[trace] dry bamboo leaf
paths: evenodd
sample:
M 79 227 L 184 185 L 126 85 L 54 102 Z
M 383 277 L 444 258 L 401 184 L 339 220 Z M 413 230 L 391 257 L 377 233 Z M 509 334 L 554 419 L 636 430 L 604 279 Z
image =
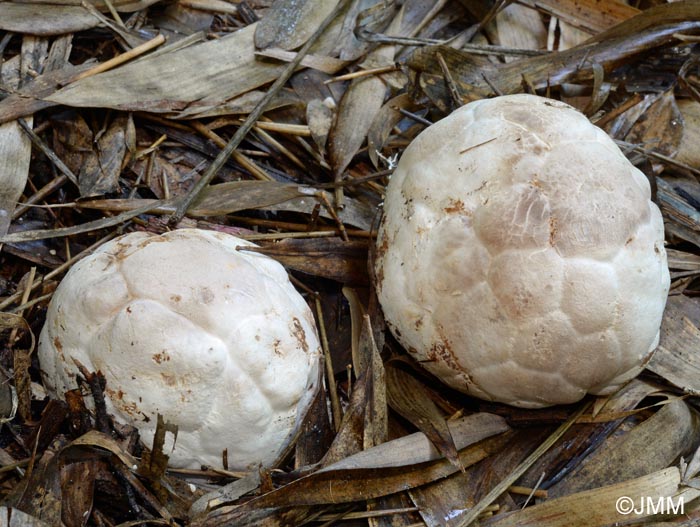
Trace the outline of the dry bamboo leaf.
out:
M 471 508 L 492 488 L 507 475 L 546 439 L 552 429 L 544 427 L 515 430 L 510 440 L 499 453 L 469 468 L 464 472 L 459 472 L 443 480 L 411 490 L 409 494 L 420 511 L 420 515 L 429 527 L 453 527 L 465 511 Z M 515 504 L 506 492 L 496 503 L 511 507 Z
M 260 471 L 253 471 L 246 476 L 240 479 L 216 489 L 202 496 L 192 504 L 188 516 L 192 518 L 200 516 L 209 510 L 217 507 L 227 502 L 234 501 L 246 494 L 258 488 L 261 484 Z
M 676 103 L 672 88 L 657 96 L 641 117 L 635 122 L 625 138 L 627 142 L 643 145 L 646 150 L 651 150 L 671 157 L 675 156 L 683 134 L 682 118 Z
M 368 385 L 368 395 L 365 410 L 363 445 L 365 451 L 382 444 L 386 441 L 388 434 L 388 412 L 386 394 L 385 368 L 377 346 L 374 339 L 371 323 L 368 315 L 364 315 L 360 343 L 360 355 L 365 357 L 365 361 L 367 365 Z
M 599 0 L 521 0 L 520 3 L 536 8 L 548 14 L 556 17 L 574 26 L 585 30 L 591 34 L 597 34 L 638 14 L 641 10 L 619 1 L 600 2 Z
M 547 489 L 552 498 L 620 482 L 642 476 L 667 467 L 682 455 L 686 455 L 696 447 L 700 439 L 700 422 L 695 412 L 682 400 L 676 400 L 663 406 L 654 415 L 625 434 L 608 438 L 605 443 L 585 459 L 578 468 L 559 483 Z
M 59 35 L 81 31 L 95 27 L 101 22 L 81 6 L 57 5 L 50 5 L 34 3 L 19 3 L 6 1 L 0 3 L 0 29 L 21 34 L 32 34 L 42 36 L 50 36 Z
M 26 185 L 29 173 L 29 165 L 31 158 L 31 142 L 18 123 L 11 122 L 0 126 L 0 236 L 4 235 L 9 231 L 12 215 Z M 29 70 L 40 71 L 45 61 L 48 50 L 48 41 L 30 36 L 25 36 L 22 41 L 21 58 L 19 69 L 19 75 L 16 79 L 17 84 L 8 87 L 17 90 L 29 79 Z M 28 119 L 27 126 L 32 127 L 32 120 Z M 4 67 L 0 62 L 0 66 L 4 71 Z M 7 76 L 0 74 L 3 79 Z
M 22 130 L 18 123 L 11 122 L 0 125 L 0 235 L 6 234 L 9 229 L 13 213 L 25 187 L 29 170 L 31 143 L 28 137 Z
M 322 21 L 331 13 L 338 3 L 338 0 L 276 0 L 265 16 L 259 23 L 255 31 L 254 42 L 256 47 L 261 49 L 275 47 L 287 50 L 295 49 L 303 45 L 316 30 Z
M 79 74 L 91 68 L 94 64 L 87 63 L 80 66 L 73 66 L 68 62 L 61 69 L 44 73 L 22 87 L 17 93 L 13 93 L 0 101 L 0 124 L 31 115 L 36 112 L 57 105 L 42 98 L 54 93 L 63 85 Z
M 49 102 L 81 107 L 105 107 L 126 110 L 140 110 L 179 116 L 185 112 L 188 118 L 192 118 L 240 95 L 274 80 L 279 76 L 286 66 L 256 60 L 253 39 L 256 25 L 252 24 L 221 39 L 212 40 L 140 60 L 70 84 L 61 90 L 46 98 Z
M 298 185 L 264 181 L 237 181 L 212 185 L 204 190 L 199 198 L 188 212 L 190 217 L 199 217 L 221 215 L 253 208 L 278 211 L 290 211 L 311 214 L 318 202 L 314 195 L 315 189 Z M 92 200 L 78 203 L 79 207 L 113 211 L 129 211 L 130 216 L 125 216 L 116 223 L 120 223 L 145 212 L 156 214 L 171 214 L 175 209 L 174 200 L 130 199 L 112 199 L 110 200 Z M 343 223 L 367 230 L 371 227 L 376 212 L 369 204 L 346 197 L 345 208 L 337 213 Z M 47 232 L 29 231 L 0 238 L 0 242 L 15 242 L 69 235 L 75 233 L 72 229 L 82 229 L 95 230 L 100 223 L 91 223 L 60 231 L 54 236 L 50 236 Z M 326 210 L 322 210 L 320 214 L 323 218 L 333 219 Z
M 668 260 L 669 269 L 689 271 L 695 271 L 700 270 L 700 256 L 692 253 L 669 248 L 666 249 Z
M 87 197 L 104 194 L 116 191 L 119 186 L 119 178 L 126 151 L 126 130 L 128 119 L 125 114 L 120 114 L 109 126 L 96 142 L 91 142 L 90 149 L 85 156 L 80 168 L 80 172 L 78 177 L 81 197 Z
M 692 180 L 689 185 L 679 185 L 680 181 L 674 181 L 674 185 L 666 178 L 656 177 L 657 197 L 660 208 L 664 216 L 667 235 L 671 235 L 700 246 L 700 237 L 698 233 L 700 222 L 700 213 L 695 205 L 698 201 L 695 196 L 698 185 L 697 181 Z
M 91 2 L 91 5 L 102 12 L 108 12 L 110 3 L 118 12 L 133 12 L 145 9 L 159 0 L 96 0 Z M 40 5 L 82 6 L 82 0 L 15 0 L 19 3 L 28 3 Z
M 353 387 L 348 406 L 343 413 L 340 428 L 322 462 L 323 466 L 330 466 L 340 461 L 361 451 L 363 442 L 364 432 L 364 416 L 368 393 L 367 385 L 370 381 L 367 375 L 361 375 Z
M 669 297 L 662 322 L 660 343 L 647 368 L 687 392 L 693 394 L 700 394 L 700 356 L 697 351 L 700 347 L 700 305 L 697 301 L 682 295 Z
M 674 497 L 680 486 L 680 475 L 677 467 L 671 467 L 639 478 L 608 486 L 582 492 L 556 499 L 549 500 L 543 503 L 484 521 L 481 525 L 485 527 L 569 527 L 573 525 L 580 527 L 597 527 L 605 525 L 613 525 L 623 520 L 626 522 L 647 517 L 652 515 L 650 508 L 638 507 L 640 498 L 648 497 L 659 498 Z M 617 508 L 622 497 L 631 497 L 633 503 L 641 512 L 632 511 L 628 514 L 622 516 Z
M 313 139 L 322 155 L 325 154 L 326 143 L 333 121 L 333 110 L 319 99 L 314 99 L 308 102 L 306 112 L 306 119 Z
M 285 239 L 270 245 L 264 245 L 254 250 L 272 257 L 287 267 L 299 271 L 312 275 L 331 279 L 347 285 L 368 285 L 367 258 L 368 244 L 364 241 L 344 241 L 339 238 L 324 238 L 322 239 Z
M 237 507 L 223 507 L 214 511 L 199 523 L 194 524 L 208 527 L 228 525 L 251 525 L 249 518 L 252 512 L 272 507 L 282 507 L 328 503 L 343 503 L 383 496 L 427 483 L 454 473 L 457 469 L 447 461 L 439 459 L 439 454 L 422 433 L 416 433 L 375 447 L 349 457 Z M 490 414 L 476 414 L 449 424 L 452 434 L 458 447 L 463 449 L 460 458 L 464 466 L 469 466 L 500 449 L 504 441 L 503 436 L 491 437 L 506 431 L 508 427 L 501 418 Z
M 404 117 L 400 110 L 414 111 L 420 106 L 413 101 L 409 94 L 405 93 L 392 98 L 383 105 L 373 120 L 367 135 L 368 139 L 368 154 L 375 167 L 379 169 L 379 154 L 383 152 L 383 148 L 393 129 Z
M 305 67 L 317 70 L 327 74 L 335 74 L 343 68 L 348 65 L 348 61 L 342 61 L 332 57 L 306 54 L 302 59 L 301 65 Z M 277 59 L 286 62 L 290 62 L 296 58 L 296 52 L 288 51 L 278 48 L 268 48 L 256 52 L 256 56 L 260 56 Z
M 364 141 L 371 124 L 382 105 L 386 91 L 386 87 L 383 81 L 377 77 L 367 77 L 353 80 L 351 84 L 340 103 L 335 124 L 331 130 L 329 142 L 329 155 L 331 164 L 336 177 L 340 176 L 346 169 Z
M 485 97 L 493 94 L 493 88 L 504 94 L 521 92 L 523 77 L 534 87 L 539 89 L 566 83 L 593 79 L 594 71 L 593 64 L 599 64 L 607 72 L 635 56 L 659 46 L 673 42 L 675 34 L 694 30 L 700 27 L 700 3 L 689 1 L 660 5 L 649 9 L 594 37 L 586 43 L 570 49 L 541 56 L 525 58 L 508 64 L 492 65 L 477 64 L 471 55 L 445 46 L 432 46 L 416 50 L 407 63 L 410 67 L 425 74 L 421 77 L 421 85 L 434 100 L 449 100 L 436 56 L 440 52 L 463 94 Z
M 499 43 L 505 47 L 519 49 L 534 50 L 545 49 L 547 42 L 547 30 L 538 12 L 531 8 L 513 3 L 504 8 L 497 14 L 496 19 Z M 513 57 L 507 57 L 505 61 L 509 62 L 518 59 Z
M 688 99 L 676 102 L 683 119 L 682 136 L 675 159 L 681 163 L 685 163 L 695 168 L 700 168 L 700 151 L 697 147 L 700 142 L 700 102 Z
M 445 417 L 430 397 L 425 386 L 412 375 L 395 365 L 393 367 L 390 362 L 386 369 L 387 393 L 388 402 L 392 409 L 419 429 L 447 459 L 459 469 L 464 470 L 459 464 L 458 452 L 450 433 Z
M 0 527 L 49 527 L 50 524 L 20 510 L 12 507 L 1 506 L 0 509 Z
M 98 470 L 94 459 L 67 464 L 61 469 L 62 501 L 62 522 L 67 526 L 83 526 L 87 525 L 93 505 L 93 497 L 96 477 Z

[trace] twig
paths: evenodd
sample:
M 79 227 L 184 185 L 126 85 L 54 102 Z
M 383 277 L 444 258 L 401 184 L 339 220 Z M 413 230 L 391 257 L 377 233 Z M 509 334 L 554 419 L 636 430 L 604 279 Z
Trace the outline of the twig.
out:
M 308 40 L 297 54 L 293 61 L 289 63 L 278 79 L 272 85 L 228 143 L 225 148 L 221 150 L 209 168 L 202 176 L 197 183 L 178 206 L 168 222 L 174 226 L 181 221 L 192 204 L 219 171 L 255 124 L 261 116 L 271 101 L 300 65 L 303 58 L 308 52 L 312 46 L 325 31 L 336 17 L 345 7 L 349 0 L 341 0 L 332 12 L 321 24 Z
M 57 155 L 32 129 L 26 122 L 24 119 L 20 118 L 17 121 L 21 128 L 28 136 L 34 145 L 45 154 L 58 170 L 70 180 L 73 184 L 77 186 L 79 185 L 77 177 L 65 164 Z
M 342 414 L 341 407 L 337 391 L 332 360 L 327 337 L 320 296 L 316 292 L 315 297 L 315 303 L 318 320 L 319 331 L 321 338 L 321 342 L 324 355 L 328 388 L 330 398 L 334 428 L 337 433 L 340 429 Z
M 159 46 L 165 42 L 165 38 L 162 34 L 132 49 L 79 74 L 70 81 L 74 82 L 93 75 L 107 71 L 149 51 Z

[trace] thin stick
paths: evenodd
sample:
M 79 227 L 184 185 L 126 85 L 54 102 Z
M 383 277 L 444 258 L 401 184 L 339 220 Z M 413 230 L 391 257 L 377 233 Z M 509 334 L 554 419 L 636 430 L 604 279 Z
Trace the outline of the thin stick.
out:
M 34 145 L 45 154 L 58 170 L 72 182 L 75 186 L 79 186 L 77 177 L 48 145 L 38 136 L 26 122 L 24 119 L 20 118 L 17 121 L 22 129 L 28 136 Z
M 161 34 L 156 37 L 128 51 L 102 63 L 88 70 L 81 73 L 72 79 L 72 82 L 74 82 L 93 75 L 107 71 L 149 51 L 159 46 L 165 42 L 165 37 Z
M 349 0 L 341 0 L 332 12 L 321 24 L 297 54 L 293 61 L 289 63 L 281 75 L 273 84 L 246 119 L 243 124 L 217 156 L 209 168 L 185 197 L 171 217 L 168 223 L 175 225 L 180 222 L 187 212 L 191 205 L 210 182 L 229 158 L 261 116 L 270 102 L 297 69 L 301 62 L 312 46 L 325 31 L 340 12 L 345 8 Z
M 466 513 L 456 527 L 467 527 L 473 523 L 499 496 L 508 490 L 526 471 L 531 466 L 552 446 L 557 442 L 589 407 L 590 401 L 586 403 L 565 422 L 561 425 L 531 454 L 494 488 Z
M 342 419 L 342 413 L 334 375 L 334 370 L 327 337 L 319 294 L 315 294 L 315 302 L 318 319 L 319 330 L 321 338 L 321 342 L 324 355 L 329 395 L 330 396 L 333 421 L 335 431 L 339 432 Z

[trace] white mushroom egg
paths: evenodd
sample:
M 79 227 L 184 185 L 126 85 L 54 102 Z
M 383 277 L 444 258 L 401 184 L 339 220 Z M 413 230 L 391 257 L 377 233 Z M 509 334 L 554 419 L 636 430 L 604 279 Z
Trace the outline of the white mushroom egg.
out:
M 659 342 L 659 329 L 669 287 L 662 216 L 651 199 L 648 179 L 628 161 L 610 137 L 572 107 L 554 100 L 521 94 L 471 102 L 425 130 L 407 147 L 387 188 L 375 266 L 378 296 L 390 329 L 401 344 L 431 372 L 451 387 L 481 398 L 531 408 L 575 402 L 588 393 L 608 395 L 641 371 Z
M 39 357 L 44 383 L 51 394 L 62 398 L 66 391 L 77 388 L 75 358 L 89 370 L 103 372 L 107 410 L 118 422 L 136 426 L 146 445 L 151 446 L 159 414 L 178 427 L 177 442 L 166 444 L 171 466 L 197 468 L 202 465 L 221 467 L 224 449 L 231 470 L 244 470 L 273 463 L 299 426 L 318 388 L 320 349 L 313 317 L 306 303 L 292 285 L 283 266 L 267 256 L 242 249 L 253 244 L 224 233 L 184 228 L 158 236 L 140 231 L 115 238 L 73 266 L 54 293 L 39 343 Z

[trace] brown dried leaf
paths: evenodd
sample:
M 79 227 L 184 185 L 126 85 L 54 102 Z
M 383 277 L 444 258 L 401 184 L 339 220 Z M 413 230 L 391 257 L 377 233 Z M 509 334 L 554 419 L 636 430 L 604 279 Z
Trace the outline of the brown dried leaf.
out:
M 307 104 L 306 115 L 306 119 L 313 139 L 322 154 L 325 154 L 326 143 L 333 121 L 333 112 L 328 106 L 318 99 L 314 99 Z
M 375 167 L 379 169 L 379 158 L 378 154 L 383 152 L 383 148 L 393 129 L 404 117 L 400 110 L 415 111 L 419 106 L 409 94 L 401 94 L 391 99 L 384 104 L 376 115 L 367 134 L 368 140 L 368 153 L 371 160 Z
M 698 353 L 700 346 L 700 303 L 683 295 L 676 295 L 668 298 L 662 322 L 660 343 L 647 368 L 656 374 L 682 389 L 687 393 L 696 394 L 700 393 L 700 357 Z
M 636 426 L 625 434 L 608 438 L 605 443 L 588 456 L 579 467 L 560 482 L 547 490 L 552 498 L 607 485 L 620 483 L 626 480 L 642 476 L 667 467 L 682 455 L 687 455 L 700 441 L 700 421 L 694 411 L 682 400 L 676 400 L 665 405 L 647 420 Z
M 602 2 L 595 0 L 520 0 L 522 4 L 528 5 L 558 18 L 571 25 L 585 30 L 591 34 L 597 34 L 640 13 L 640 10 L 620 1 Z
M 61 471 L 62 503 L 62 522 L 68 527 L 81 527 L 87 525 L 93 505 L 93 498 L 95 483 L 95 478 L 98 471 L 96 460 L 92 459 L 68 464 L 63 467 Z
M 465 472 L 458 472 L 442 480 L 408 491 L 415 504 L 420 510 L 421 517 L 429 527 L 454 526 L 465 511 L 471 508 L 492 488 L 509 473 L 551 433 L 551 428 L 539 427 L 518 430 L 514 431 L 509 441 L 498 455 L 489 457 L 482 462 L 467 468 Z M 509 506 L 515 505 L 508 494 L 504 494 L 496 503 Z
M 475 60 L 470 54 L 444 46 L 433 46 L 417 49 L 408 61 L 410 67 L 422 73 L 421 85 L 434 101 L 449 101 L 436 54 L 442 55 L 463 95 L 482 98 L 494 94 L 491 85 L 504 94 L 521 92 L 524 78 L 535 88 L 544 88 L 570 82 L 592 80 L 594 75 L 594 64 L 601 65 L 606 73 L 635 56 L 659 46 L 668 44 L 675 34 L 700 28 L 700 5 L 693 2 L 681 2 L 653 7 L 619 24 L 579 46 L 566 50 L 539 56 L 526 58 L 506 64 L 494 65 Z
M 367 367 L 364 373 L 368 376 L 368 396 L 366 400 L 363 445 L 364 450 L 380 445 L 386 441 L 388 434 L 388 411 L 386 393 L 385 368 L 374 338 L 370 320 L 368 315 L 364 315 L 360 343 L 360 354 L 364 356 Z
M 266 48 L 275 47 L 287 50 L 295 49 L 303 45 L 316 30 L 324 19 L 331 13 L 338 3 L 338 0 L 276 0 L 264 18 L 259 22 L 255 31 L 254 42 L 257 48 Z
M 687 99 L 676 102 L 683 119 L 682 136 L 675 159 L 681 163 L 685 163 L 695 168 L 700 168 L 700 152 L 697 147 L 700 142 L 700 103 L 694 100 Z
M 387 391 L 387 400 L 392 409 L 423 432 L 443 455 L 460 470 L 465 470 L 459 464 L 458 452 L 450 433 L 445 417 L 430 397 L 425 386 L 407 371 L 389 363 L 386 369 Z
M 260 513 L 266 508 L 329 503 L 343 503 L 379 497 L 424 484 L 454 473 L 457 469 L 446 460 L 439 460 L 440 456 L 423 434 L 416 433 L 378 446 L 354 455 L 237 507 L 223 507 L 214 511 L 197 525 L 210 527 L 228 525 L 255 525 L 250 521 L 253 511 Z M 464 466 L 469 466 L 500 450 L 504 442 L 504 436 L 492 437 L 507 430 L 507 426 L 501 418 L 490 414 L 476 414 L 451 423 L 450 429 L 457 445 L 462 450 L 460 458 Z
M 556 499 L 549 500 L 543 503 L 504 515 L 500 515 L 481 523 L 485 527 L 569 527 L 573 525 L 580 527 L 594 527 L 617 524 L 622 519 L 629 521 L 646 517 L 651 515 L 649 508 L 638 507 L 638 501 L 634 501 L 641 514 L 633 511 L 623 516 L 618 511 L 617 506 L 621 497 L 632 497 L 636 498 L 650 496 L 657 498 L 674 497 L 680 488 L 680 476 L 678 468 L 671 467 L 641 477 L 616 484 L 582 492 Z
M 275 80 L 287 66 L 256 60 L 253 38 L 256 25 L 253 24 L 220 39 L 203 42 L 180 49 L 155 54 L 106 72 L 74 82 L 45 99 L 50 102 L 81 107 L 103 107 L 127 110 L 141 110 L 178 116 L 186 114 L 188 118 L 195 118 L 240 95 Z
M 672 89 L 659 95 L 634 124 L 624 139 L 628 142 L 642 145 L 647 150 L 652 150 L 673 158 L 676 153 L 683 135 L 682 118 L 675 101 Z
M 331 279 L 347 285 L 367 285 L 369 281 L 366 264 L 367 260 L 368 243 L 364 241 L 344 241 L 338 238 L 311 238 L 307 239 L 287 239 L 257 248 L 245 249 L 263 253 L 274 258 L 287 267 L 312 275 Z
M 78 177 L 81 196 L 88 197 L 113 192 L 118 189 L 119 178 L 126 153 L 126 130 L 128 119 L 125 114 L 121 114 L 111 123 L 107 129 L 92 146 L 90 151 L 85 158 Z
M 502 46 L 516 49 L 537 50 L 546 48 L 547 42 L 547 30 L 539 13 L 534 9 L 514 3 L 507 6 L 496 15 L 496 21 L 499 41 Z M 507 57 L 506 61 L 510 62 L 518 59 L 513 57 Z
M 331 130 L 329 144 L 329 157 L 335 176 L 339 177 L 346 169 L 364 141 L 371 124 L 382 105 L 386 91 L 386 87 L 383 81 L 377 77 L 365 77 L 353 80 L 351 84 L 340 103 L 335 124 Z

